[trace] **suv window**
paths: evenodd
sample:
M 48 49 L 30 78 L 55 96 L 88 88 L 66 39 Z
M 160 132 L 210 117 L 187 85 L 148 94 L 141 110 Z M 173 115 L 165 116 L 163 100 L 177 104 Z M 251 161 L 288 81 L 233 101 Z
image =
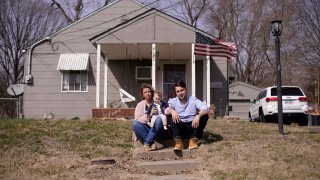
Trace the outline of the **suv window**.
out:
M 257 101 L 265 97 L 266 97 L 266 90 L 263 90 L 263 91 L 259 93 L 256 99 Z
M 265 98 L 267 94 L 267 90 L 264 90 L 261 95 L 261 98 L 259 99 Z
M 301 90 L 299 89 L 301 88 L 293 87 L 282 87 L 282 95 L 285 96 L 304 96 Z M 271 91 L 271 96 L 277 96 L 277 88 L 272 88 Z
M 261 95 L 261 91 L 256 98 L 256 101 L 260 100 Z

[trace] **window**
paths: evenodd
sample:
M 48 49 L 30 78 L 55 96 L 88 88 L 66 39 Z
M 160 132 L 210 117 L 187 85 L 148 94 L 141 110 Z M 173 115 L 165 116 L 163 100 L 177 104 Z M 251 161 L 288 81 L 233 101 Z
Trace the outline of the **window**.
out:
M 87 91 L 88 79 L 88 71 L 62 71 L 63 75 L 62 80 L 62 91 L 65 92 L 85 92 Z
M 267 96 L 266 95 L 267 91 L 266 90 L 262 90 L 264 91 L 261 91 L 258 95 L 256 99 L 256 101 L 258 101 L 263 98 Z
M 282 96 L 304 96 L 304 95 L 300 89 L 301 88 L 295 87 L 282 87 Z M 271 96 L 277 96 L 277 88 L 272 88 L 271 91 Z
M 151 66 L 136 66 L 136 79 L 139 80 L 151 80 L 152 78 L 152 73 Z

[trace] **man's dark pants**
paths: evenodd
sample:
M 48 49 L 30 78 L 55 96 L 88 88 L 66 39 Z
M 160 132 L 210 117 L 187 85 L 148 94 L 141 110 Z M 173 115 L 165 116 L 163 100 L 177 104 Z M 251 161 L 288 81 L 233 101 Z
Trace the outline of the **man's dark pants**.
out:
M 206 126 L 209 117 L 207 116 L 209 115 L 205 115 L 200 118 L 200 122 L 198 128 L 192 128 L 192 122 L 183 122 L 179 121 L 178 123 L 174 123 L 171 117 L 167 119 L 169 120 L 173 135 L 173 136 L 176 140 L 176 138 L 188 139 L 198 137 L 196 138 L 201 139 L 203 135 L 203 131 Z

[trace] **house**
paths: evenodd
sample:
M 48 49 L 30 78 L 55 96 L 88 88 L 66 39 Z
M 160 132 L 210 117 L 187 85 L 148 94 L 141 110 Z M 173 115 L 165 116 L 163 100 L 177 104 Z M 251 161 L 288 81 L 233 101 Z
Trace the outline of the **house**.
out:
M 262 89 L 252 85 L 239 81 L 235 81 L 229 85 L 229 113 L 230 115 L 234 115 L 240 117 L 240 119 L 249 119 L 248 114 L 249 113 L 249 109 L 252 103 L 250 101 L 256 98 L 259 93 Z
M 227 103 L 228 92 L 227 77 L 227 59 L 222 57 L 207 57 L 193 55 L 196 32 L 208 37 L 215 38 L 210 35 L 181 21 L 176 18 L 158 10 L 132 0 L 118 0 L 92 13 L 78 21 L 73 23 L 44 39 L 32 45 L 27 54 L 29 58 L 25 64 L 25 77 L 26 84 L 23 99 L 24 118 L 42 118 L 49 113 L 56 118 L 64 118 L 68 119 L 78 117 L 83 119 L 93 117 L 109 117 L 117 114 L 121 116 L 133 115 L 133 109 L 140 100 L 139 90 L 142 83 L 149 83 L 156 89 L 162 91 L 165 101 L 174 96 L 173 85 L 176 80 L 185 80 L 188 87 L 188 93 L 196 96 L 210 105 L 219 103 L 225 107 Z M 121 109 L 114 109 L 121 106 Z

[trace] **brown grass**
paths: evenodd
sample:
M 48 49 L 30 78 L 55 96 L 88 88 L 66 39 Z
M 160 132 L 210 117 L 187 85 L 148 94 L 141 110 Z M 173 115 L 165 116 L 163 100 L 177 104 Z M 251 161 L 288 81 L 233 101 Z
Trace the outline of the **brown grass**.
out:
M 213 178 L 230 179 L 320 179 L 320 138 L 319 127 L 300 127 L 294 124 L 285 127 L 285 135 L 279 135 L 277 124 L 271 124 L 252 123 L 245 121 L 231 121 L 215 120 L 210 123 L 208 129 L 213 130 L 212 132 L 223 137 L 223 140 L 211 144 L 209 148 L 209 153 L 205 156 L 207 168 Z
M 141 174 L 143 177 L 143 172 L 134 166 L 134 161 L 131 157 L 133 145 L 131 139 L 130 121 L 96 120 L 81 121 L 77 120 L 55 120 L 51 121 L 35 120 L 0 120 L 0 179 L 118 179 L 123 173 Z M 202 155 L 205 165 L 205 169 L 212 179 L 320 179 L 320 127 L 300 127 L 294 124 L 284 127 L 286 135 L 280 135 L 276 124 L 251 123 L 246 121 L 227 121 L 219 119 L 209 121 L 205 134 L 205 142 L 208 152 Z M 101 166 L 91 164 L 91 159 L 107 159 L 109 158 L 116 159 L 117 164 Z

